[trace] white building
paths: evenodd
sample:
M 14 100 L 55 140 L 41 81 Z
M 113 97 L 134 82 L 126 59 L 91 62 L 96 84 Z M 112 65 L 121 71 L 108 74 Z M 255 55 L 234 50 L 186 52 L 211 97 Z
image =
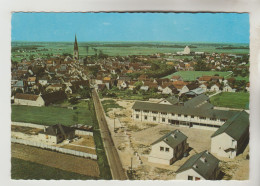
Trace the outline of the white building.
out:
M 176 172 L 176 179 L 179 180 L 189 180 L 193 181 L 206 180 L 216 180 L 218 176 L 219 172 L 219 160 L 210 153 L 208 151 L 204 151 L 202 152 L 194 155 L 185 162 Z
M 14 98 L 14 103 L 18 105 L 36 106 L 45 106 L 45 102 L 41 95 L 39 95 L 27 94 L 17 93 Z
M 148 161 L 154 163 L 164 164 L 168 165 L 172 164 L 175 161 L 181 158 L 186 151 L 188 150 L 189 146 L 187 142 L 187 136 L 182 133 L 182 132 L 178 130 L 175 130 L 163 136 L 151 144 L 151 153 L 149 154 Z
M 184 51 L 178 52 L 177 53 L 177 54 L 182 55 L 187 55 L 191 53 L 189 52 L 191 52 L 189 47 L 187 45 L 184 49 Z
M 174 105 L 170 105 L 161 103 L 157 103 L 145 102 L 136 101 L 132 108 L 132 116 L 133 120 L 144 122 L 153 122 L 180 126 L 187 127 L 192 127 L 202 129 L 214 130 L 215 131 L 223 125 L 227 120 L 239 112 L 237 111 L 225 110 L 221 110 L 211 109 L 214 107 L 208 101 L 209 98 L 206 95 L 202 94 L 189 100 L 183 104 Z
M 240 152 L 241 154 L 248 143 L 249 139 L 249 115 L 246 111 L 242 111 L 229 119 L 226 123 L 219 128 L 211 137 L 211 152 L 217 155 L 218 156 L 232 158 L 236 157 Z

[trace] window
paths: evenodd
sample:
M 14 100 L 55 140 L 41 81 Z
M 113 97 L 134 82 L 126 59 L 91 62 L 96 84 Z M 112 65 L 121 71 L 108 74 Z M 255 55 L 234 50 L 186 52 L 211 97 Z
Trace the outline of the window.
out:
M 147 116 L 144 116 L 144 119 L 147 120 Z
M 188 180 L 193 180 L 193 176 L 188 176 Z
M 158 114 L 158 112 L 154 111 L 151 112 L 154 114 Z
M 195 181 L 197 181 L 201 179 L 199 177 L 195 177 Z
M 226 120 L 224 119 L 220 119 L 221 122 L 226 122 Z
M 206 117 L 199 117 L 200 119 L 204 119 L 205 121 Z
M 194 115 L 191 115 L 191 118 L 194 118 Z
M 136 116 L 137 120 L 139 117 L 139 115 L 137 113 Z
M 167 115 L 167 113 L 163 112 L 160 113 L 163 115 Z
M 216 118 L 210 118 L 210 120 L 215 121 L 216 121 Z
M 156 121 L 156 117 L 153 117 L 153 121 Z
M 162 118 L 162 122 L 165 122 L 165 118 Z
M 165 151 L 168 152 L 169 152 L 169 148 L 165 148 Z
M 181 117 L 181 114 L 178 114 L 178 117 Z
M 140 112 L 140 109 L 135 109 L 136 112 Z
M 142 112 L 149 113 L 149 111 L 147 110 L 145 110 Z
M 160 147 L 160 151 L 164 151 L 164 147 Z
M 175 116 L 175 114 L 173 113 L 170 115 Z

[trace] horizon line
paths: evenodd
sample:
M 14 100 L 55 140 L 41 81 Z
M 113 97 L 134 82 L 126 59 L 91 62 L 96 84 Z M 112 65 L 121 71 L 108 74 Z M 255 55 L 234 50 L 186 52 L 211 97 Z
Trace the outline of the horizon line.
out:
M 250 42 L 246 43 L 248 42 L 222 42 L 210 41 L 204 42 L 206 41 L 76 41 L 79 43 L 84 43 L 88 42 L 93 43 L 102 43 L 115 42 L 119 42 L 138 43 L 144 42 L 165 43 L 175 43 L 173 42 L 178 43 L 214 43 L 219 44 L 217 43 L 221 44 L 225 43 L 230 44 L 250 44 Z M 72 42 L 72 43 L 75 41 L 25 41 L 19 40 L 15 40 L 10 42 L 51 42 L 55 43 L 62 42 Z

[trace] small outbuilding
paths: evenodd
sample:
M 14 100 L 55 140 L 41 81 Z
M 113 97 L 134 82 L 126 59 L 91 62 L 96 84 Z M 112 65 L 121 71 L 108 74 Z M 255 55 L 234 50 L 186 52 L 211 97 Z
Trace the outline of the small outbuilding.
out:
M 169 165 L 183 156 L 184 153 L 188 150 L 189 146 L 187 142 L 187 136 L 180 131 L 179 130 L 175 130 L 163 136 L 151 144 L 151 152 L 148 158 L 148 161 L 154 163 L 164 164 Z
M 176 179 L 179 180 L 191 180 L 195 181 L 202 180 L 216 180 L 218 176 L 219 172 L 219 160 L 214 156 L 206 150 L 204 151 L 194 155 L 187 160 L 176 172 Z
M 70 127 L 65 126 L 61 124 L 55 124 L 57 125 L 49 126 L 49 127 L 44 129 L 44 130 L 39 132 L 38 135 L 40 141 L 50 144 L 56 144 L 68 139 L 69 140 L 75 138 L 75 129 Z

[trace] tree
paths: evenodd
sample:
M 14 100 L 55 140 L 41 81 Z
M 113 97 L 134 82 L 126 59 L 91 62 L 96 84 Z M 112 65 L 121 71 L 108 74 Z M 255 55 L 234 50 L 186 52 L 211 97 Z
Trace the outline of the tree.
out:
M 151 65 L 151 70 L 156 71 L 154 70 L 159 70 L 160 68 L 160 66 L 158 64 L 154 63 Z
M 79 93 L 82 98 L 90 98 L 91 96 L 91 91 L 89 87 L 84 87 L 84 88 L 79 90 Z
M 73 105 L 77 104 L 78 103 L 78 99 L 74 97 L 70 99 L 69 98 L 69 103 Z
M 207 63 L 203 62 L 201 59 L 197 61 L 197 65 L 196 63 L 194 67 L 195 71 L 208 71 L 209 69 L 206 64 Z

